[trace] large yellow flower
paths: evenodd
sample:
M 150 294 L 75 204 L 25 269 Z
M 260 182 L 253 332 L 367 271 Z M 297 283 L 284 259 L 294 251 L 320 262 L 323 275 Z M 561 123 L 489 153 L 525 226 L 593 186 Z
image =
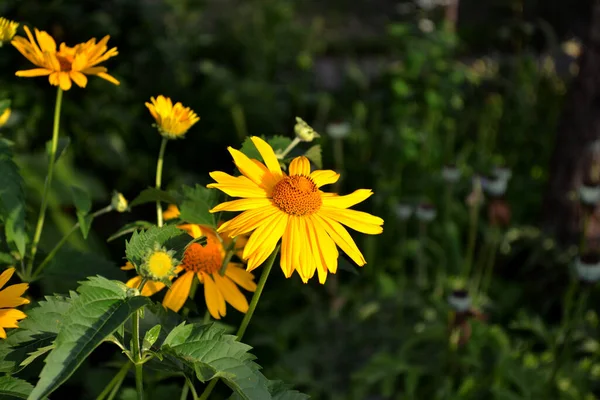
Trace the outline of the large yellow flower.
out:
M 22 319 L 26 318 L 26 314 L 21 311 L 14 308 L 29 303 L 29 300 L 21 297 L 24 294 L 28 287 L 28 283 L 22 283 L 9 286 L 0 291 L 0 338 L 6 338 L 6 332 L 4 328 L 18 328 L 18 321 Z M 15 268 L 9 268 L 0 275 L 0 289 L 10 280 L 15 271 Z
M 0 17 L 0 47 L 2 46 L 2 42 L 7 42 L 11 40 L 15 36 L 19 23 Z
M 211 212 L 228 211 L 245 211 L 219 227 L 218 232 L 234 237 L 252 232 L 243 252 L 243 259 L 248 260 L 248 271 L 253 270 L 263 263 L 274 250 L 278 241 L 282 238 L 281 255 L 281 268 L 288 279 L 296 269 L 305 284 L 318 271 L 319 282 L 324 283 L 328 272 L 335 273 L 337 269 L 338 245 L 359 267 L 367 263 L 343 224 L 365 234 L 378 234 L 382 232 L 383 219 L 367 213 L 348 209 L 352 206 L 363 201 L 372 195 L 372 190 L 362 189 L 345 196 L 320 191 L 323 185 L 335 183 L 339 178 L 339 174 L 331 170 L 315 170 L 311 174 L 309 160 L 304 156 L 293 159 L 289 167 L 289 176 L 282 171 L 278 160 L 269 144 L 257 137 L 251 138 L 266 164 L 249 158 L 241 152 L 229 147 L 233 160 L 243 176 L 236 177 L 217 171 L 209 174 L 217 182 L 207 186 L 219 189 L 230 196 L 244 198 L 223 203 L 212 209 Z
M 35 29 L 35 39 L 26 25 L 24 28 L 29 40 L 19 36 L 15 36 L 11 43 L 24 56 L 39 68 L 15 72 L 17 76 L 26 77 L 49 76 L 49 83 L 66 91 L 72 87 L 72 81 L 82 88 L 87 86 L 87 75 L 95 75 L 119 86 L 120 82 L 107 73 L 107 69 L 97 65 L 118 54 L 116 47 L 108 50 L 107 43 L 110 37 L 106 36 L 97 43 L 95 38 L 72 47 L 62 43 L 57 51 L 56 41 L 46 32 Z
M 194 276 L 197 276 L 204 287 L 204 295 L 208 310 L 215 320 L 226 315 L 226 302 L 239 311 L 245 313 L 248 309 L 248 303 L 238 286 L 252 292 L 256 290 L 256 284 L 253 275 L 244 269 L 242 264 L 230 262 L 223 277 L 219 273 L 226 253 L 226 249 L 231 240 L 223 235 L 219 236 L 213 229 L 207 226 L 192 224 L 185 224 L 177 226 L 195 238 L 206 235 L 207 243 L 204 247 L 197 243 L 190 244 L 185 253 L 182 262 L 174 271 L 179 275 L 163 299 L 163 305 L 177 312 L 181 309 L 189 296 Z M 165 285 L 159 282 L 147 282 L 143 289 L 141 295 L 150 296 L 163 289 Z M 136 276 L 125 283 L 129 287 L 139 287 L 142 277 Z M 129 262 L 123 269 L 134 269 Z M 237 241 L 236 248 L 243 245 L 244 241 Z
M 180 138 L 196 123 L 200 120 L 196 113 L 188 107 L 184 107 L 179 101 L 174 106 L 170 98 L 159 95 L 157 98 L 151 97 L 151 103 L 145 102 L 146 106 L 155 120 L 160 133 L 165 137 L 172 139 Z

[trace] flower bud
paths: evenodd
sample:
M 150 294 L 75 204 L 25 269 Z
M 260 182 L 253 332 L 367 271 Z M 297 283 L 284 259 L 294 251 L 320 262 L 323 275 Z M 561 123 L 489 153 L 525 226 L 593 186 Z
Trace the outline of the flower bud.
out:
M 127 211 L 128 209 L 128 202 L 125 198 L 121 193 L 114 191 L 112 197 L 111 204 L 114 210 L 121 213 Z
M 294 129 L 295 134 L 298 139 L 305 142 L 311 142 L 315 138 L 321 137 L 320 135 L 302 119 L 296 116 L 296 123 Z

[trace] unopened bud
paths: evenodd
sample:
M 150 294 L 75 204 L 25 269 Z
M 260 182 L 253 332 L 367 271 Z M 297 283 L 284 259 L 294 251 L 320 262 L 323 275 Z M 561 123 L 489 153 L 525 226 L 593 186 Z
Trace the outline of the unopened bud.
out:
M 296 116 L 296 123 L 294 129 L 295 134 L 298 139 L 305 142 L 311 142 L 315 138 L 321 137 L 320 135 L 302 119 Z
M 127 211 L 128 209 L 128 202 L 122 194 L 118 192 L 114 192 L 112 198 L 111 204 L 112 204 L 113 209 L 121 213 Z

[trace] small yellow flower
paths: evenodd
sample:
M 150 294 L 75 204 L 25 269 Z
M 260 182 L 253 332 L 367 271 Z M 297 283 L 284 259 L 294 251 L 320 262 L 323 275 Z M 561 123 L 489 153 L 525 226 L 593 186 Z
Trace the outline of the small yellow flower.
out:
M 165 249 L 158 246 L 148 252 L 139 270 L 141 275 L 152 281 L 167 283 L 169 279 L 175 275 L 175 267 L 179 266 L 179 261 L 173 258 L 174 251 L 168 251 Z
M 186 224 L 177 226 L 194 238 L 205 236 L 208 243 L 204 246 L 197 243 L 191 244 L 185 252 L 182 263 L 174 269 L 176 273 L 181 273 L 174 282 L 163 299 L 163 305 L 177 313 L 183 306 L 190 293 L 192 283 L 195 276 L 204 287 L 204 295 L 208 310 L 213 318 L 218 319 L 226 315 L 226 302 L 242 313 L 247 312 L 249 306 L 246 298 L 237 286 L 252 292 L 256 291 L 256 284 L 253 275 L 245 270 L 242 264 L 231 262 L 227 265 L 224 277 L 219 274 L 228 247 L 232 239 L 218 234 L 211 228 L 207 226 L 192 224 Z M 163 289 L 165 285 L 159 282 L 148 282 L 144 287 L 141 294 L 145 296 L 150 296 Z M 136 276 L 126 283 L 128 287 L 139 287 L 142 277 Z M 244 238 L 240 237 L 236 242 L 236 253 L 243 249 L 238 247 L 245 243 Z M 121 269 L 133 269 L 133 265 L 129 263 Z
M 11 40 L 15 36 L 19 23 L 0 17 L 0 48 L 3 42 L 7 42 Z
M 9 286 L 0 292 L 0 338 L 7 338 L 5 328 L 18 328 L 18 321 L 22 319 L 26 318 L 26 314 L 21 311 L 14 308 L 29 303 L 28 299 L 21 297 L 24 294 L 28 287 L 28 283 L 22 283 Z M 0 275 L 0 288 L 4 287 L 15 272 L 15 268 L 9 268 Z
M 65 43 L 61 43 L 58 52 L 55 40 L 47 32 L 34 29 L 35 40 L 28 27 L 24 27 L 28 40 L 20 36 L 15 36 L 11 43 L 21 54 L 38 67 L 30 70 L 17 71 L 16 75 L 20 77 L 28 77 L 49 76 L 50 85 L 58 86 L 65 91 L 70 89 L 73 81 L 80 87 L 84 88 L 87 84 L 87 75 L 95 75 L 119 86 L 120 82 L 107 73 L 107 69 L 97 65 L 117 55 L 117 48 L 108 49 L 107 44 L 110 36 L 106 36 L 97 43 L 95 38 L 91 39 L 84 43 L 80 43 L 73 47 L 69 47 Z
M 182 138 L 185 134 L 194 124 L 198 122 L 200 118 L 189 107 L 185 107 L 178 101 L 174 106 L 170 98 L 159 95 L 157 98 L 151 97 L 151 103 L 146 102 L 145 104 L 156 122 L 156 125 L 161 135 L 169 139 L 173 139 Z
M 372 190 L 361 189 L 344 196 L 321 191 L 322 186 L 334 183 L 339 179 L 339 174 L 331 170 L 310 171 L 310 162 L 305 156 L 294 158 L 289 167 L 289 176 L 282 171 L 278 160 L 270 144 L 257 137 L 250 137 L 266 164 L 248 157 L 236 149 L 229 148 L 235 164 L 243 176 L 235 177 L 219 171 L 209 174 L 216 182 L 207 187 L 216 188 L 230 196 L 243 198 L 219 204 L 210 212 L 243 211 L 241 214 L 221 225 L 217 231 L 231 237 L 251 233 L 243 252 L 243 259 L 248 261 L 248 271 L 253 270 L 262 264 L 274 250 L 281 238 L 281 268 L 288 279 L 296 269 L 305 284 L 317 271 L 320 283 L 324 283 L 328 273 L 335 273 L 337 269 L 338 246 L 359 266 L 366 264 L 364 257 L 343 225 L 366 234 L 381 234 L 384 221 L 380 218 L 364 212 L 348 209 L 372 196 Z
M 4 126 L 8 120 L 11 114 L 11 110 L 10 108 L 6 108 L 0 116 L 0 127 Z

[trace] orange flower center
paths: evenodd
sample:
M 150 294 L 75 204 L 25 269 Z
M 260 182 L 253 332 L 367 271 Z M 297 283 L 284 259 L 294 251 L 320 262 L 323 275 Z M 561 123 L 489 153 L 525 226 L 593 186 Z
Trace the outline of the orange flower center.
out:
M 72 62 L 73 60 L 69 58 L 71 57 L 60 55 L 62 54 L 58 53 L 57 52 L 56 57 L 60 65 L 60 70 L 63 71 L 71 71 L 72 67 Z
M 322 204 L 321 196 L 315 183 L 311 178 L 303 175 L 288 176 L 284 178 L 275 185 L 272 192 L 272 200 L 278 208 L 290 215 L 302 216 L 312 214 L 319 210 Z
M 198 272 L 204 272 L 210 274 L 218 272 L 222 265 L 225 253 L 224 249 L 219 238 L 213 232 L 203 229 L 202 234 L 207 237 L 207 242 L 206 246 L 203 246 L 198 243 L 191 244 L 187 249 L 184 255 L 181 266 L 187 271 Z

